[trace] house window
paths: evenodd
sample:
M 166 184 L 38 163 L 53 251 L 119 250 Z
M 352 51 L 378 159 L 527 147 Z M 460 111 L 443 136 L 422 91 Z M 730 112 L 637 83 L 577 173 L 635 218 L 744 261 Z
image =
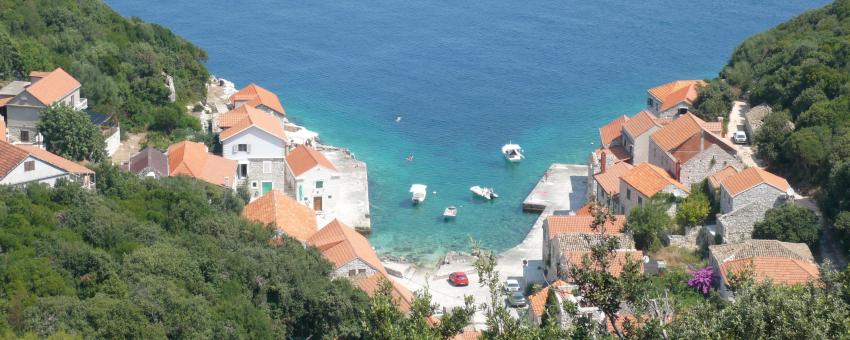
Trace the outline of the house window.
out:
M 24 168 L 25 172 L 34 171 L 35 169 L 35 162 L 33 161 L 28 161 L 24 163 Z
M 629 200 L 631 200 L 631 193 L 630 189 L 627 188 L 626 193 L 626 198 Z
M 638 197 L 638 205 L 641 206 L 642 206 L 643 202 L 643 201 L 642 197 Z
M 647 98 L 647 106 L 649 107 L 653 107 L 653 99 L 651 98 Z
M 357 273 L 358 272 L 354 269 L 348 271 L 348 276 L 355 276 Z
M 238 168 L 238 172 L 237 174 L 239 178 L 246 178 L 248 175 L 248 164 L 239 164 Z
M 21 142 L 30 142 L 30 138 L 29 131 L 23 131 L 23 129 L 20 133 L 20 138 Z
M 366 273 L 366 269 L 358 269 L 357 272 L 359 274 L 364 274 Z
M 683 115 L 687 113 L 688 112 L 688 108 L 684 107 L 678 109 L 678 113 L 679 115 Z
M 237 147 L 237 151 L 240 152 L 249 152 L 249 148 L 248 144 L 238 144 Z
M 272 173 L 272 162 L 270 161 L 263 161 L 263 173 L 266 174 Z
M 252 188 L 256 188 L 258 187 L 258 183 L 257 181 L 253 181 L 252 183 L 251 181 L 251 186 Z
M 315 184 L 315 188 L 318 189 L 322 189 L 323 187 L 323 181 L 316 181 Z

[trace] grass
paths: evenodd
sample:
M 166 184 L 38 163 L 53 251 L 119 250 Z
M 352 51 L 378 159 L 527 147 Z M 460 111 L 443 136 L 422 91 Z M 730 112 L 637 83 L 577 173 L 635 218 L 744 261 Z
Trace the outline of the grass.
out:
M 692 269 L 691 270 L 702 268 L 707 266 L 707 261 L 699 256 L 698 251 L 673 246 L 669 246 L 660 249 L 651 255 L 654 259 L 665 261 L 668 269 L 672 269 L 676 268 L 684 270 Z

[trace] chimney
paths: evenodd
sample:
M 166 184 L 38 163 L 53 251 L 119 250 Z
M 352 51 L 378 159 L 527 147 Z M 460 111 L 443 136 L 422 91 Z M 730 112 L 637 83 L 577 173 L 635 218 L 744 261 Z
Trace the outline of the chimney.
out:
M 606 171 L 607 161 L 607 155 L 605 151 L 604 150 L 601 152 L 600 161 L 601 165 L 600 166 L 600 173 L 604 173 Z

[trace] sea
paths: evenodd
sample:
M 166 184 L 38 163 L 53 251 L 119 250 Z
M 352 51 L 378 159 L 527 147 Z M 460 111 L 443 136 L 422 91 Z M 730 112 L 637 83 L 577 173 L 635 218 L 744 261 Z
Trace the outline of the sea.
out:
M 598 128 L 619 115 L 637 113 L 645 104 L 647 88 L 677 79 L 702 79 L 716 76 L 740 41 L 806 11 L 826 5 L 830 1 L 746 0 L 610 0 L 466 1 L 424 0 L 322 1 L 263 0 L 243 1 L 219 0 L 106 0 L 121 15 L 135 16 L 167 27 L 208 51 L 210 73 L 243 86 L 253 82 L 278 93 L 291 120 L 318 132 L 323 142 L 347 148 L 368 164 L 372 230 L 369 240 L 379 253 L 430 264 L 448 251 L 469 251 L 470 239 L 499 252 L 510 248 L 522 241 L 538 215 L 522 212 L 521 203 L 551 163 L 586 163 L 589 153 L 598 146 Z M 519 164 L 508 164 L 500 154 L 500 147 L 510 141 L 522 145 L 527 158 Z M 494 187 L 501 197 L 490 202 L 474 199 L 469 190 L 473 184 Z M 408 190 L 413 183 L 427 184 L 429 193 L 425 203 L 413 207 Z M 445 223 L 441 215 L 446 206 L 458 206 L 458 217 Z

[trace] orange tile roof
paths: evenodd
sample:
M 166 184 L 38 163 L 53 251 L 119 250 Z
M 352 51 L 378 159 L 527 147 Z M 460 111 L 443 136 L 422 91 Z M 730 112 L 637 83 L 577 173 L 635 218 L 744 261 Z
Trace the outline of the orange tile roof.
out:
M 94 174 L 94 172 L 84 166 L 35 146 L 31 145 L 17 145 L 18 148 L 28 153 L 32 156 L 52 165 L 71 173 L 80 174 Z
M 278 190 L 272 190 L 259 198 L 251 202 L 245 206 L 242 212 L 242 216 L 250 220 L 266 224 L 272 224 L 280 231 L 292 237 L 301 241 L 305 241 L 317 231 L 317 224 L 315 211 L 308 207 L 302 204 Z
M 205 145 L 201 143 L 187 141 L 183 141 L 169 146 L 167 153 L 169 166 L 170 176 L 178 176 L 183 175 L 193 177 L 217 185 L 231 186 L 235 180 L 236 175 L 237 161 L 209 154 Z
M 242 120 L 231 127 L 221 132 L 219 136 L 220 140 L 225 140 L 251 127 L 256 127 L 282 140 L 286 141 L 286 136 L 284 131 L 284 127 L 280 119 L 277 118 L 271 114 L 254 109 L 256 110 L 249 110 L 246 116 Z
M 639 112 L 633 117 L 623 124 L 623 129 L 627 131 L 629 135 L 635 138 L 641 135 L 650 129 L 655 126 L 660 126 L 658 122 L 658 118 L 651 113 L 645 110 Z
M 629 120 L 628 116 L 622 115 L 599 129 L 600 139 L 603 146 L 609 145 L 615 140 L 621 136 L 621 133 L 623 124 Z
M 605 172 L 594 175 L 594 178 L 606 193 L 612 196 L 619 194 L 620 180 L 623 176 L 634 168 L 630 163 L 621 162 L 607 168 Z
M 723 169 L 713 174 L 708 177 L 709 184 L 714 188 L 719 188 L 722 182 L 727 178 L 738 173 L 738 170 L 734 167 L 730 165 Z
M 382 281 L 385 280 L 389 281 L 392 285 L 391 295 L 395 303 L 399 308 L 402 313 L 406 313 L 410 311 L 414 298 L 413 294 L 407 289 L 385 274 L 379 272 L 379 273 L 371 275 L 367 277 L 363 276 L 353 278 L 353 283 L 360 289 L 365 292 L 372 298 L 378 290 Z
M 679 146 L 696 134 L 702 130 L 703 121 L 691 113 L 688 113 L 676 119 L 671 123 L 653 134 L 651 138 L 663 151 L 670 151 Z
M 0 117 L 0 141 L 6 141 L 6 126 L 4 118 L 1 115 Z
M 237 101 L 247 101 L 246 105 L 256 106 L 263 105 L 285 116 L 286 113 L 277 95 L 272 92 L 253 83 L 251 83 L 231 96 L 230 100 L 233 105 Z
M 651 197 L 668 186 L 672 185 L 686 192 L 689 192 L 688 188 L 674 179 L 664 170 L 654 165 L 647 163 L 641 163 L 622 177 L 622 180 L 642 194 L 647 197 Z
M 783 178 L 759 168 L 753 167 L 744 170 L 737 174 L 730 176 L 721 182 L 721 186 L 733 197 L 734 197 L 741 193 L 761 184 L 767 184 L 783 192 L 787 191 L 790 187 L 789 183 Z
M 756 280 L 762 282 L 768 279 L 778 284 L 789 285 L 803 284 L 808 282 L 817 280 L 819 277 L 819 270 L 816 264 L 801 260 L 782 257 L 772 257 L 765 256 L 761 257 L 754 257 L 728 261 L 720 264 L 721 275 L 724 281 L 728 283 L 728 277 L 730 273 L 737 273 L 747 270 L 752 270 Z
M 317 166 L 322 166 L 328 169 L 335 171 L 337 170 L 333 164 L 325 157 L 321 153 L 310 147 L 305 145 L 299 145 L 286 156 L 286 162 L 294 176 L 299 176 L 309 170 Z
M 590 204 L 585 204 L 585 205 L 578 209 L 575 213 L 575 215 L 584 216 L 590 216 L 592 215 L 590 209 Z
M 592 215 L 554 215 L 547 218 L 546 222 L 548 226 L 548 235 L 547 239 L 551 240 L 559 234 L 572 233 L 582 233 L 589 234 L 596 233 L 591 226 L 594 220 Z M 607 222 L 605 226 L 605 234 L 612 235 L 622 233 L 626 218 L 624 215 L 616 215 L 616 222 Z
M 0 98 L 0 107 L 2 107 L 6 105 L 7 103 L 13 99 L 15 98 L 13 97 L 7 97 L 5 98 Z
M 308 239 L 307 243 L 317 248 L 327 260 L 334 264 L 334 268 L 338 268 L 353 260 L 358 258 L 370 266 L 377 271 L 384 273 L 386 272 L 377 255 L 369 243 L 367 239 L 358 233 L 352 228 L 345 225 L 338 220 L 334 219 Z
M 569 295 L 571 295 L 570 292 L 564 291 L 557 288 L 558 287 L 566 285 L 566 283 L 562 280 L 557 280 L 548 286 L 543 288 L 539 291 L 535 293 L 528 297 L 528 302 L 530 311 L 536 318 L 541 318 L 545 310 L 545 305 L 548 298 L 548 295 L 551 287 L 555 287 L 554 290 L 561 294 L 562 297 L 565 298 Z
M 594 153 L 597 160 L 601 159 L 602 152 L 606 152 L 606 157 L 614 157 L 614 162 L 618 162 L 625 161 L 631 158 L 631 156 L 626 150 L 626 149 L 619 145 L 616 145 L 609 148 L 601 147 L 595 150 Z
M 49 73 L 42 72 L 43 78 L 35 83 L 28 86 L 25 90 L 45 105 L 49 106 L 74 90 L 80 87 L 80 83 L 60 67 Z
M 6 176 L 30 155 L 28 152 L 4 141 L 0 141 L 0 180 Z
M 615 255 L 613 259 L 609 258 L 610 264 L 608 268 L 610 273 L 616 277 L 622 274 L 625 265 L 628 259 L 639 264 L 639 271 L 643 273 L 643 252 L 639 250 L 616 250 Z M 590 256 L 591 252 L 589 251 L 571 251 L 563 255 L 563 264 L 569 268 L 571 266 L 579 266 L 579 268 L 584 268 L 583 259 L 586 256 Z M 591 264 L 595 267 L 597 265 Z
M 698 98 L 698 88 L 707 84 L 701 80 L 679 80 L 654 87 L 647 91 L 661 102 L 661 110 L 665 111 L 682 102 L 691 104 Z
M 218 124 L 219 128 L 224 129 L 230 128 L 240 122 L 248 116 L 248 112 L 264 112 L 250 105 L 246 104 L 238 107 L 223 114 L 219 116 L 218 120 Z

